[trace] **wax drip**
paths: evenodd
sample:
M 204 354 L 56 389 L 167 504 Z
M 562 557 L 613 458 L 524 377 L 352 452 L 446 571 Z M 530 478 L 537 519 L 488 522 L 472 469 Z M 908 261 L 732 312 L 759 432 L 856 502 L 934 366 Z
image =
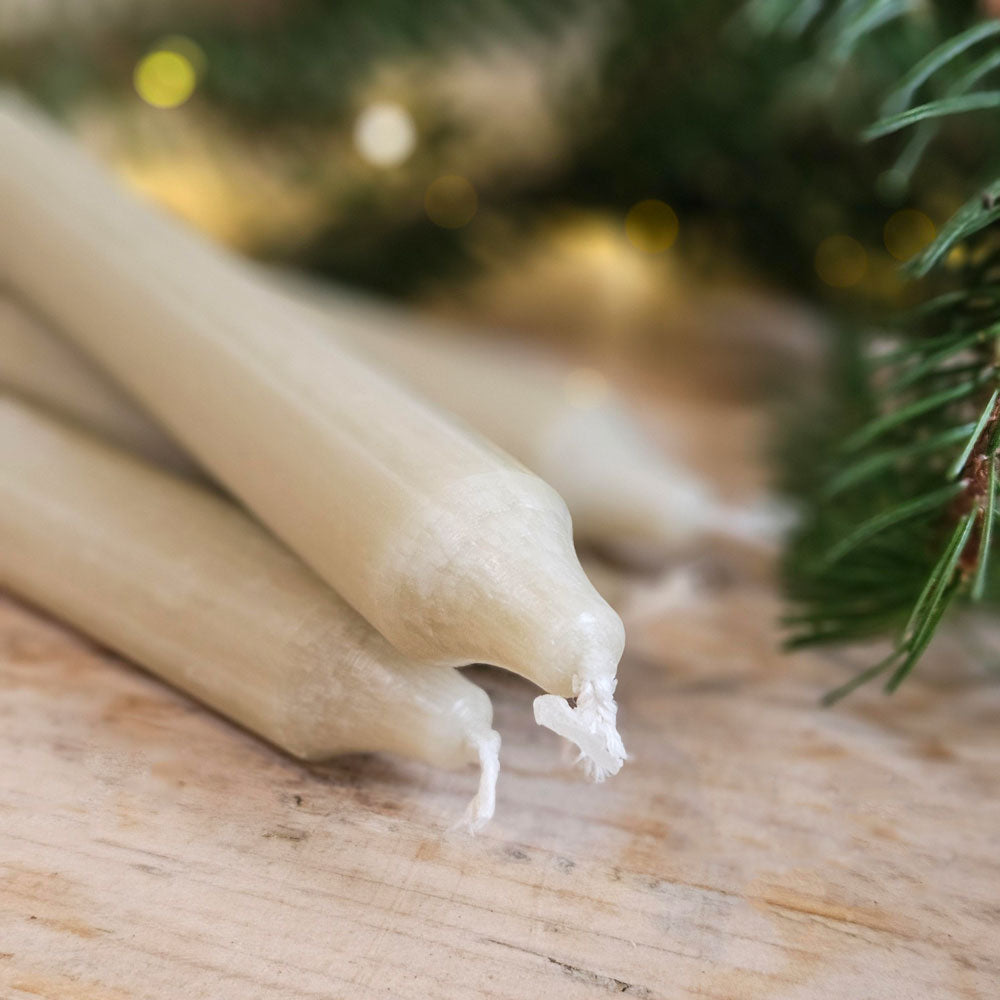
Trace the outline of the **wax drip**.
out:
M 540 695 L 534 702 L 535 721 L 574 743 L 580 750 L 578 762 L 582 762 L 585 773 L 590 780 L 599 782 L 619 771 L 627 755 L 616 725 L 617 707 L 613 697 L 617 681 L 612 677 L 589 678 L 584 680 L 575 675 L 573 683 L 577 707 L 571 707 L 565 699 L 555 695 Z
M 482 830 L 494 815 L 495 807 L 495 791 L 499 773 L 499 754 L 501 742 L 500 734 L 493 730 L 489 730 L 488 734 L 476 740 L 475 747 L 480 762 L 480 780 L 477 793 L 469 803 L 462 818 L 456 825 L 473 835 Z

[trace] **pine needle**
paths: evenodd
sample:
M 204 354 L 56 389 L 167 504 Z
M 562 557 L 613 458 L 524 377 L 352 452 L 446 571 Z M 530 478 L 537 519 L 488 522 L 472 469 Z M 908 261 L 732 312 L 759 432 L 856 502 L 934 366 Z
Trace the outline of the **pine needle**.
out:
M 934 453 L 966 438 L 977 425 L 971 423 L 967 423 L 932 436 L 920 441 L 866 457 L 846 467 L 829 480 L 822 492 L 823 499 L 831 499 L 849 488 L 862 484 L 882 472 L 894 470 L 902 463 L 910 459 Z
M 982 533 L 979 550 L 978 562 L 971 592 L 971 599 L 978 602 L 982 600 L 984 595 L 996 508 L 997 498 L 997 460 L 994 455 L 990 460 L 990 471 L 988 492 L 984 509 Z
M 821 699 L 821 706 L 830 707 L 858 688 L 882 674 L 902 655 L 902 651 L 894 650 L 891 654 L 873 666 L 860 672 L 843 685 L 825 694 Z
M 913 667 L 930 642 L 957 588 L 957 583 L 954 579 L 956 568 L 975 523 L 977 511 L 972 511 L 965 515 L 956 526 L 952 540 L 928 581 L 929 586 L 914 612 L 908 629 L 912 629 L 910 636 L 905 640 L 906 658 L 896 669 L 886 685 L 887 692 L 895 691 Z
M 960 475 L 971 455 L 974 448 L 990 419 L 994 414 L 995 405 L 1000 394 L 1000 390 L 994 390 L 970 436 L 964 449 L 949 468 L 948 473 L 948 478 L 954 478 Z
M 1000 219 L 1000 178 L 982 192 L 970 199 L 949 219 L 936 238 L 925 250 L 904 267 L 904 272 L 915 278 L 923 277 L 955 246 Z
M 867 3 L 859 4 L 850 0 L 844 0 L 831 19 L 829 31 L 829 58 L 836 63 L 843 63 L 849 58 L 860 41 L 877 28 L 910 12 L 913 0 L 871 0 Z
M 986 20 L 949 39 L 926 56 L 911 69 L 897 86 L 885 99 L 882 106 L 882 117 L 889 117 L 897 114 L 907 108 L 919 87 L 937 71 L 969 48 L 987 38 L 1000 33 L 1000 21 Z
M 941 362 L 968 348 L 1000 336 L 1000 323 L 970 335 L 949 339 L 946 344 L 937 351 L 927 354 L 921 362 L 905 371 L 890 383 L 887 392 L 897 392 L 915 383 L 924 376 L 934 372 Z
M 888 135 L 926 120 L 979 110 L 986 110 L 1000 107 L 1000 90 L 977 92 L 930 102 L 891 116 L 881 119 L 861 132 L 862 141 L 870 141 Z
M 864 542 L 889 528 L 908 520 L 935 512 L 957 496 L 964 489 L 961 483 L 953 483 L 922 496 L 897 505 L 889 510 L 880 513 L 859 525 L 844 538 L 832 547 L 820 561 L 820 570 L 828 568 Z
M 983 377 L 943 390 L 873 420 L 843 442 L 842 450 L 846 452 L 856 451 L 875 440 L 887 432 L 918 417 L 923 416 L 950 403 L 971 395 L 985 380 L 985 374 Z

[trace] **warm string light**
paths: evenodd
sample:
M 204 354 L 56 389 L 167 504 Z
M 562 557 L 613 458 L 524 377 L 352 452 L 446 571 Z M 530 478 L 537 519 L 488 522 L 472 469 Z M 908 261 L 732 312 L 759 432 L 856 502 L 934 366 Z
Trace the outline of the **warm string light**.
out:
M 893 214 L 885 224 L 883 234 L 885 247 L 894 258 L 901 261 L 906 261 L 922 250 L 933 241 L 936 235 L 936 227 L 930 218 L 923 212 L 913 209 L 903 209 Z
M 679 223 L 676 213 L 669 205 L 659 199 L 646 199 L 633 206 L 626 215 L 625 230 L 629 242 L 636 248 L 645 253 L 656 254 L 664 252 L 674 244 L 679 231 Z
M 864 247 L 854 238 L 844 234 L 836 234 L 826 238 L 819 244 L 815 256 L 815 268 L 818 275 L 823 282 L 835 288 L 849 288 L 859 283 L 868 269 L 868 254 Z
M 388 101 L 376 101 L 366 106 L 356 118 L 353 134 L 354 146 L 360 157 L 370 165 L 382 168 L 397 167 L 406 162 L 414 152 L 417 142 L 417 128 L 411 113 L 399 103 Z M 424 209 L 429 220 L 437 226 L 447 229 L 458 229 L 467 225 L 478 211 L 478 195 L 472 183 L 462 175 L 449 173 L 437 177 L 427 186 L 424 196 Z
M 478 197 L 475 189 L 469 180 L 458 174 L 448 174 L 439 177 L 430 184 L 425 195 L 424 204 L 427 215 L 433 223 L 443 228 L 452 229 L 461 228 L 469 223 L 475 215 L 478 208 Z
M 372 103 L 362 110 L 356 119 L 353 136 L 355 148 L 362 159 L 374 166 L 385 168 L 399 166 L 411 156 L 416 146 L 417 136 L 416 126 L 410 112 L 398 103 L 385 101 Z
M 192 96 L 205 65 L 205 54 L 195 42 L 182 36 L 170 36 L 161 41 L 136 64 L 133 78 L 135 89 L 140 98 L 151 106 L 164 109 L 176 108 L 183 104 Z
M 851 288 L 868 276 L 877 273 L 884 259 L 870 259 L 868 250 L 857 240 L 847 234 L 836 234 L 824 238 L 817 247 L 814 263 L 817 274 L 824 283 L 836 288 Z M 933 222 L 925 213 L 908 207 L 893 213 L 883 226 L 883 243 L 889 254 L 898 261 L 908 261 L 931 243 L 936 235 L 936 228 Z

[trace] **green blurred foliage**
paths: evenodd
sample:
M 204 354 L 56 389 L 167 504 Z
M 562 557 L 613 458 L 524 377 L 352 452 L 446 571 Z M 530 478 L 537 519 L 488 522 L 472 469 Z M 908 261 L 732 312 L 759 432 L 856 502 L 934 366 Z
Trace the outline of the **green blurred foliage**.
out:
M 856 133 L 874 117 L 874 100 L 938 37 L 969 21 L 974 7 L 966 1 L 932 4 L 897 30 L 874 29 L 830 43 L 823 19 L 806 20 L 809 4 L 794 4 L 795 24 L 761 32 L 760 21 L 782 5 L 752 4 L 756 21 L 738 5 L 720 0 L 620 0 L 602 7 L 602 33 L 586 95 L 559 93 L 557 114 L 566 125 L 571 147 L 550 170 L 491 179 L 480 186 L 480 216 L 510 219 L 510 231 L 529 239 L 536 226 L 571 205 L 623 216 L 641 198 L 660 198 L 673 206 L 682 222 L 678 253 L 690 252 L 689 233 L 708 233 L 723 254 L 782 287 L 844 299 L 817 280 L 812 258 L 823 237 L 842 231 L 877 249 L 887 213 L 902 204 L 924 205 L 940 222 L 942 193 L 957 190 L 997 137 L 957 126 L 947 142 L 933 143 L 910 191 L 888 191 L 876 182 L 901 147 L 902 139 L 862 145 Z M 208 57 L 198 99 L 223 112 L 232 126 L 257 137 L 350 127 L 355 90 L 377 67 L 418 55 L 433 60 L 456 48 L 486 55 L 494 45 L 557 40 L 568 24 L 586 18 L 596 7 L 578 0 L 364 0 L 302 0 L 261 6 L 256 15 L 231 16 L 224 5 L 177 4 L 165 14 L 73 36 L 57 30 L 3 52 L 7 75 L 57 109 L 96 95 L 127 95 L 136 59 L 165 32 L 194 38 Z M 399 295 L 474 269 L 477 222 L 457 231 L 440 230 L 420 212 L 406 214 L 364 188 L 338 194 L 324 231 L 298 252 L 298 261 L 332 276 Z M 433 157 L 444 136 L 422 135 L 423 155 Z

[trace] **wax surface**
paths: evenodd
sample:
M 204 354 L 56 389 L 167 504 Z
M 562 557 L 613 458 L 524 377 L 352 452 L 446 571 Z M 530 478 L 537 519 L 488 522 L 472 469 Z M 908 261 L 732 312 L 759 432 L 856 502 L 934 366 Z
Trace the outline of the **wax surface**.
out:
M 445 333 L 443 327 L 346 291 L 292 274 L 260 273 L 260 280 L 275 282 L 299 304 L 316 311 L 323 323 L 513 455 L 557 489 L 571 513 L 575 540 L 644 553 L 646 559 L 693 544 L 706 533 L 733 536 L 767 545 L 782 527 L 777 512 L 723 504 L 700 477 L 653 446 L 614 391 L 602 385 L 594 396 L 578 391 L 579 370 L 523 347 L 491 343 L 469 331 Z M 196 478 L 200 471 L 157 425 L 67 341 L 17 303 L 0 298 L 0 385 L 37 401 L 148 458 Z
M 481 748 L 497 739 L 491 730 L 492 708 L 485 693 L 458 673 L 407 661 L 298 560 L 229 501 L 59 423 L 8 396 L 0 396 L 0 584 L 69 622 L 296 756 L 315 760 L 350 751 L 390 751 L 451 768 L 478 760 Z
M 459 331 L 416 319 L 389 306 L 294 275 L 277 272 L 271 276 L 292 298 L 316 309 L 331 329 L 510 453 L 557 490 L 571 511 L 576 539 L 604 543 L 646 544 L 663 549 L 684 545 L 705 532 L 728 530 L 733 513 L 718 501 L 708 484 L 683 464 L 664 455 L 641 430 L 622 399 L 596 371 L 573 368 L 556 359 L 520 346 L 490 342 L 468 331 Z
M 10 208 L 0 235 L 0 260 L 6 279 L 129 389 L 184 446 L 394 644 L 412 657 L 444 665 L 480 660 L 513 669 L 559 695 L 572 696 L 598 680 L 607 692 L 625 641 L 621 621 L 591 586 L 574 555 L 569 512 L 553 489 L 504 454 L 357 358 L 317 322 L 311 322 L 252 277 L 241 263 L 123 193 L 60 132 L 12 97 L 0 104 L 0 191 Z M 616 732 L 607 739 L 620 750 Z
M 191 477 L 199 476 L 197 468 L 188 455 L 177 445 L 115 384 L 67 341 L 49 331 L 43 321 L 26 307 L 9 296 L 0 294 L 0 388 L 8 389 L 86 427 L 99 435 L 175 472 Z

